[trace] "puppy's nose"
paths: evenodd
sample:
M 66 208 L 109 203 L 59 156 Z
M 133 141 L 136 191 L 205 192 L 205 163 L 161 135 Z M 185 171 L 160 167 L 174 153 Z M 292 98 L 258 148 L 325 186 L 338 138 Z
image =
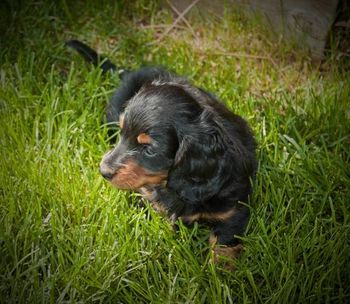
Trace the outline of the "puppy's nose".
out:
M 115 173 L 116 172 L 109 167 L 103 163 L 101 163 L 100 166 L 100 172 L 103 177 L 108 180 L 111 180 L 113 177 Z
M 111 180 L 113 178 L 114 174 L 106 172 L 105 172 L 100 169 L 100 172 L 103 177 L 108 180 Z

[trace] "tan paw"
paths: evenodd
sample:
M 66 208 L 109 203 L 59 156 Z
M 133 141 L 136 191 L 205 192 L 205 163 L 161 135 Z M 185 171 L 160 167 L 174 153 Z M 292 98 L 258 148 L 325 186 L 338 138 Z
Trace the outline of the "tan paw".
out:
M 217 240 L 215 236 L 211 235 L 209 241 L 210 247 L 211 245 L 213 255 L 212 256 L 212 263 L 213 261 L 216 265 L 223 266 L 225 269 L 230 270 L 234 270 L 236 269 L 235 262 L 242 254 L 244 248 L 242 244 L 238 244 L 235 246 L 231 246 L 219 245 L 217 244 Z

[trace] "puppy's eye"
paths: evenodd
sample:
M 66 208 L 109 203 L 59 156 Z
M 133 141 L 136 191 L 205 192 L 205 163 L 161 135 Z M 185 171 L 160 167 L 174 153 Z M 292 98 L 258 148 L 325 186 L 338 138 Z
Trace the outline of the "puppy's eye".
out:
M 190 177 L 190 180 L 194 183 L 200 183 L 202 179 L 199 177 L 198 177 L 192 176 L 194 177 Z
M 145 156 L 151 157 L 155 155 L 156 153 L 154 149 L 151 145 L 143 145 L 142 152 Z

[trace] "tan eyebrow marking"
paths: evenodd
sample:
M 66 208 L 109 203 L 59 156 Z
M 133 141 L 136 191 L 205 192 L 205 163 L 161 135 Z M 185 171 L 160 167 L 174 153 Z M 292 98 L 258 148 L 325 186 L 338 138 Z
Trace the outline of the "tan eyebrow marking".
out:
M 151 136 L 148 135 L 144 133 L 141 133 L 137 138 L 137 142 L 140 144 L 149 144 L 153 141 L 152 140 Z

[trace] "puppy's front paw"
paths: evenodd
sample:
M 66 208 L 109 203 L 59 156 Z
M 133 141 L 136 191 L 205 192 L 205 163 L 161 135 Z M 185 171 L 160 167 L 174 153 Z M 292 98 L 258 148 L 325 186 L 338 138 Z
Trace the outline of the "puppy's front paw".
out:
M 221 245 L 217 244 L 217 238 L 212 235 L 209 240 L 212 252 L 212 262 L 217 265 L 219 266 L 223 266 L 226 270 L 231 270 L 231 271 L 236 269 L 235 262 L 242 254 L 244 249 L 244 246 L 240 243 L 234 246 Z
M 217 265 L 221 266 L 227 270 L 228 270 L 232 271 L 236 269 L 235 260 L 237 260 L 241 255 L 243 251 L 243 244 L 239 244 L 235 246 L 230 246 L 216 245 L 213 249 L 213 262 Z

